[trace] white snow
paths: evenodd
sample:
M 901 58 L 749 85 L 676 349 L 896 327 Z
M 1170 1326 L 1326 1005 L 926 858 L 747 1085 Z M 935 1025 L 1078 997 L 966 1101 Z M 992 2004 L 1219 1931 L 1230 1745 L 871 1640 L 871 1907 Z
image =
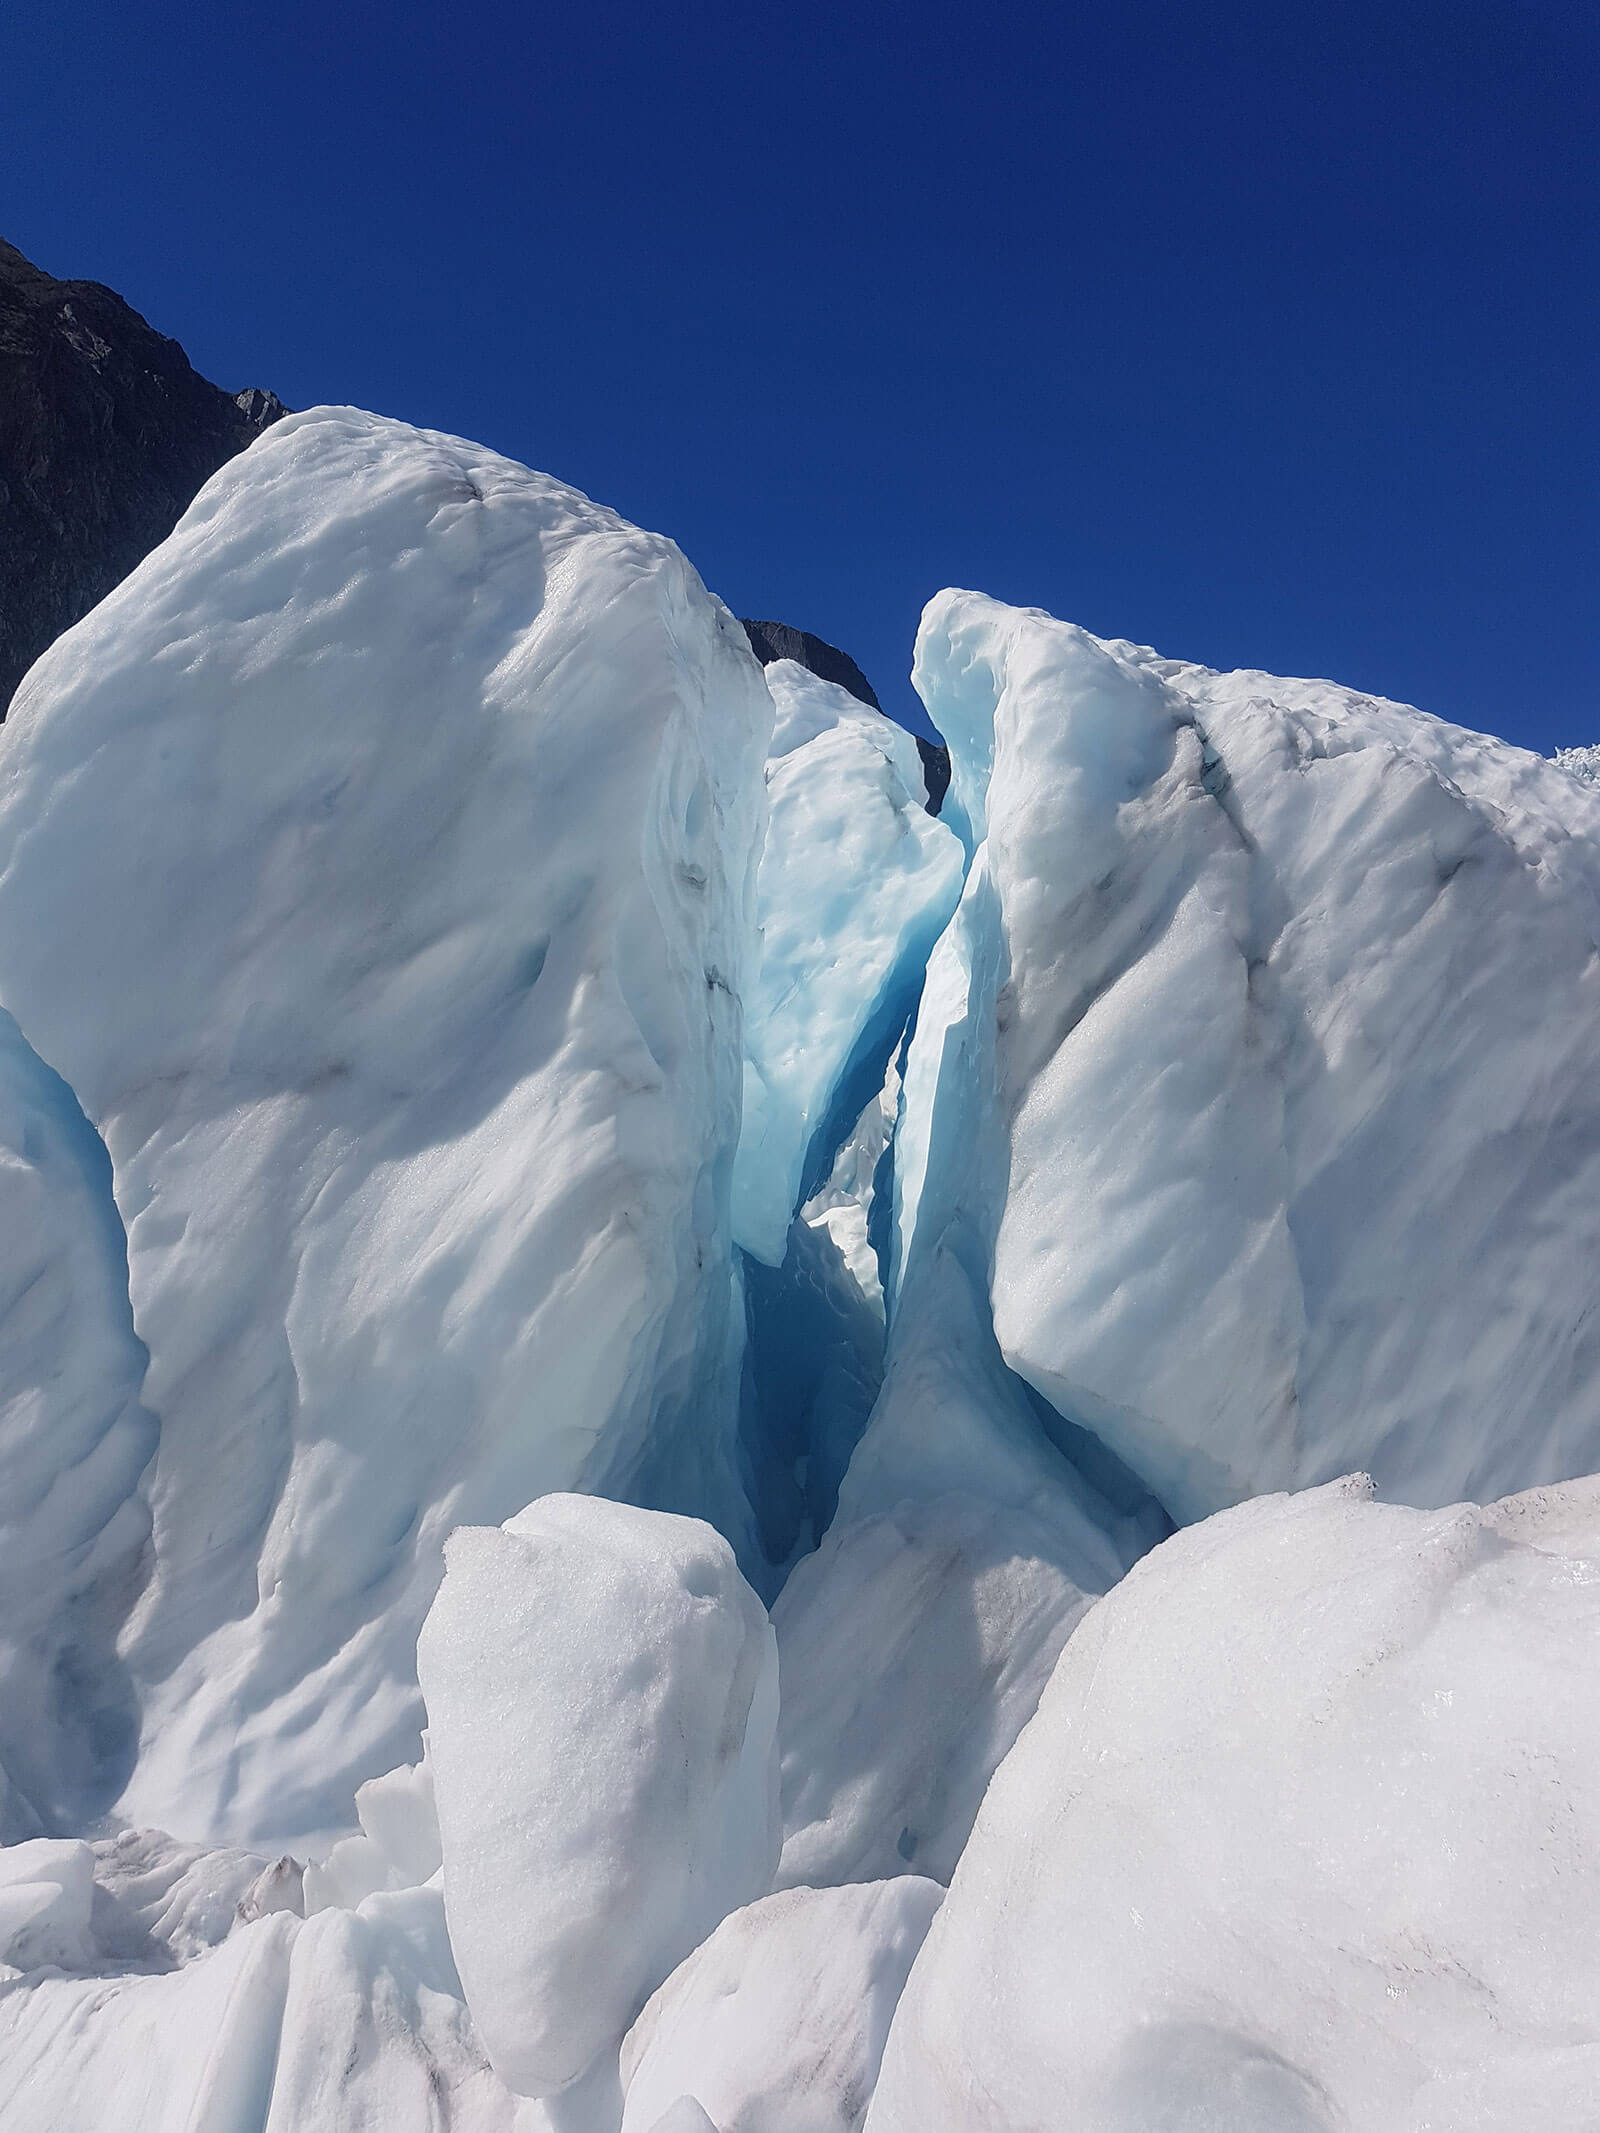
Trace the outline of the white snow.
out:
M 628 2035 L 621 2058 L 625 2098 L 621 2133 L 656 2133 L 687 2097 L 721 2133 L 855 2133 L 865 2117 L 894 2008 L 944 1892 L 935 1882 L 910 1876 L 845 1888 L 784 1890 L 733 1914 L 661 1985 Z
M 1600 1952 L 1592 1927 L 1600 1890 L 1600 1486 L 1590 1481 L 1507 1504 L 1426 1512 L 1372 1502 L 1359 1480 L 1222 1513 L 1156 1549 L 1090 1614 L 1062 1657 L 1038 1712 L 998 1774 L 890 2030 L 870 2133 L 1077 2124 L 1105 2133 L 1218 2127 L 1267 2133 L 1408 2132 L 1480 2123 L 1577 2133 L 1594 2123 L 1591 2077 L 1600 2055 Z M 1483 2101 L 1516 2098 L 1508 2119 Z
M 153 1573 L 123 1648 L 143 1715 L 142 1754 L 121 1811 L 189 1835 L 285 1843 L 348 1827 L 354 1785 L 418 1752 L 413 1646 L 453 1524 L 502 1518 L 551 1487 L 651 1491 L 738 1530 L 727 1186 L 739 1116 L 740 1032 L 771 703 L 741 629 L 671 544 L 482 448 L 345 409 L 284 420 L 209 483 L 170 539 L 31 671 L 0 739 L 0 997 L 106 1139 L 127 1234 L 134 1322 L 151 1355 L 145 1401 L 160 1417 Z
M 743 1122 L 734 1174 L 734 1229 L 739 1245 L 773 1267 L 782 1263 L 792 1216 L 824 1178 L 866 1100 L 883 1080 L 884 1063 L 916 1000 L 927 952 L 956 905 L 964 859 L 957 836 L 925 811 L 925 791 L 914 741 L 902 728 L 791 661 L 777 661 L 765 670 L 778 717 L 766 780 L 772 815 L 759 871 L 760 966 L 747 1014 Z M 808 1180 L 807 1165 L 819 1135 L 821 1170 Z
M 53 1840 L 40 1838 L 0 1850 L 0 1980 L 7 1970 L 19 1972 L 48 1967 L 75 1967 L 89 1958 L 94 1856 L 88 1844 L 75 1840 Z
M 427 1703 L 451 1942 L 476 2024 L 496 2067 L 512 2090 L 535 2097 L 560 2093 L 617 2046 L 648 1995 L 727 1913 L 769 1890 L 778 1855 L 777 1654 L 771 1626 L 723 1540 L 702 1522 L 569 1495 L 549 1495 L 498 1529 L 460 1528 L 447 1543 L 447 1573 L 422 1634 L 418 1660 Z

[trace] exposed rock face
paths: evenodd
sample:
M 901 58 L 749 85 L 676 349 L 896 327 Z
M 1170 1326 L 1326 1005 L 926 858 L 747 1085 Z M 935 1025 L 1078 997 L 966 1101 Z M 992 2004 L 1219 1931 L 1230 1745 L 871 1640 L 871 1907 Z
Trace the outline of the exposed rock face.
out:
M 793 660 L 821 678 L 842 687 L 873 710 L 882 710 L 876 694 L 855 661 L 848 654 L 811 633 L 777 621 L 743 618 L 743 625 L 757 656 L 764 666 L 783 659 Z
M 777 621 L 741 618 L 752 648 L 764 666 L 782 659 L 791 659 L 823 679 L 839 685 L 873 710 L 883 710 L 874 691 L 855 661 L 848 654 L 811 633 Z M 950 781 L 950 760 L 947 748 L 916 735 L 916 744 L 922 764 L 929 813 L 938 816 Z
M 166 536 L 208 477 L 286 410 L 275 395 L 253 387 L 233 396 L 195 373 L 178 343 L 158 333 L 114 292 L 93 281 L 56 281 L 0 239 L 0 719 L 25 671 L 54 638 L 84 615 Z

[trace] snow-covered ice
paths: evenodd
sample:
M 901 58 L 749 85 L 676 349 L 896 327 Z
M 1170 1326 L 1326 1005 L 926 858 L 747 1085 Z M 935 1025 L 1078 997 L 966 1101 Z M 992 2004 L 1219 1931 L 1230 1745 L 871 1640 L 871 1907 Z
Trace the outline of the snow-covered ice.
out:
M 897 2012 L 868 2123 L 872 2133 L 1073 2126 L 1095 2133 L 1227 2127 L 1230 2133 L 1425 2133 L 1488 2124 L 1577 2133 L 1591 2125 L 1600 2057 L 1600 1697 L 1600 1483 L 1583 1482 L 1494 1506 L 1423 1511 L 1371 1501 L 1369 1485 L 1350 1480 L 1224 1512 L 1155 1549 L 1085 1620 L 993 1787 Z
M 424 1889 L 302 1919 L 287 1909 L 234 1923 L 226 1936 L 176 1969 L 135 1969 L 101 1957 L 81 1972 L 46 1971 L 0 1992 L 0 2123 L 8 2133 L 96 2133 L 110 2127 L 130 2133 L 514 2133 L 520 2107 L 488 2065 L 458 1991 L 438 1891 Z
M 770 701 L 742 630 L 671 544 L 481 448 L 344 409 L 284 420 L 209 483 L 170 539 L 31 671 L 6 721 L 0 799 L 0 998 L 106 1140 L 127 1235 L 134 1325 L 151 1353 L 145 1400 L 160 1419 L 153 1570 L 124 1651 L 143 1709 L 143 1747 L 123 1811 L 189 1835 L 286 1842 L 347 1825 L 354 1784 L 416 1755 L 420 1716 L 412 1654 L 451 1525 L 506 1516 L 548 1488 L 646 1489 L 738 1526 L 727 1214 Z
M 469 2005 L 494 2063 L 512 2090 L 531 2096 L 559 2094 L 617 2046 L 648 1995 L 728 1912 L 767 1892 L 778 1859 L 777 1654 L 771 1625 L 724 1541 L 702 1522 L 559 1493 L 541 1499 L 500 1529 L 460 1528 L 447 1543 L 447 1572 L 424 1629 L 418 1656 L 427 1703 L 450 1935 Z

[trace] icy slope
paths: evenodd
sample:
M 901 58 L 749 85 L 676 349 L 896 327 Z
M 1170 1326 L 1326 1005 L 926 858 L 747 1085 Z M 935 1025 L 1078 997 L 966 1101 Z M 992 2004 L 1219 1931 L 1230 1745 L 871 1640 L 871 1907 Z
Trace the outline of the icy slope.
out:
M 658 1990 L 629 2033 L 621 2058 L 625 2103 L 621 2133 L 657 2133 L 667 2112 L 690 2097 L 721 2133 L 857 2133 L 873 2090 L 891 2016 L 944 1891 L 934 1883 L 907 1874 L 897 1879 L 830 1890 L 796 1889 L 776 1894 L 731 1915 Z
M 156 1420 L 139 1402 L 146 1361 L 128 1306 L 126 1245 L 112 1199 L 110 1165 L 70 1092 L 25 1043 L 11 1017 L 0 1010 L 0 1845 L 49 1830 L 71 1829 L 107 1807 L 127 1777 L 137 1737 L 137 1708 L 116 1640 L 141 1586 L 150 1521 L 139 1483 L 156 1445 Z
M 1600 1227 L 1600 793 L 1541 758 L 1328 684 L 1211 674 L 970 593 L 944 593 L 927 608 L 918 642 L 916 682 L 953 750 L 953 809 L 978 846 L 964 903 L 965 964 L 992 972 L 980 1038 L 993 1062 L 960 1105 L 977 1164 L 959 1194 L 990 1284 L 1004 1359 L 1070 1421 L 1089 1426 L 1184 1520 L 1253 1493 L 1370 1467 L 1385 1493 L 1425 1504 L 1494 1494 L 1600 1465 L 1600 1325 L 1590 1308 Z M 898 1244 L 908 1274 L 939 1174 L 921 1183 L 903 1135 Z
M 767 777 L 771 816 L 759 872 L 760 965 L 747 1016 L 743 1123 L 734 1175 L 734 1234 L 742 1247 L 771 1266 L 782 1263 L 792 1215 L 826 1177 L 836 1151 L 882 1078 L 885 1062 L 915 1004 L 928 951 L 953 910 L 962 883 L 963 855 L 957 837 L 925 812 L 922 774 L 913 736 L 790 660 L 778 660 L 765 670 L 777 713 Z
M 730 1320 L 727 1184 L 739 1117 L 740 1027 L 771 703 L 741 630 L 671 544 L 481 448 L 349 411 L 323 410 L 283 422 L 209 484 L 170 540 L 31 672 L 6 726 L 0 761 L 0 996 L 105 1137 L 127 1233 L 134 1321 L 151 1354 L 146 1400 L 159 1415 L 154 1570 L 125 1651 L 144 1704 L 143 1754 L 124 1811 L 190 1834 L 278 1840 L 348 1825 L 353 1784 L 416 1753 L 415 1639 L 454 1523 L 502 1518 L 548 1488 L 649 1489 L 739 1530 L 743 1514 L 730 1454 L 739 1330 Z
M 1094 2133 L 1225 2127 L 1233 2133 L 1392 2133 L 1536 2126 L 1571 2133 L 1591 2126 L 1600 2056 L 1600 1957 L 1591 1925 L 1600 1895 L 1600 1738 L 1594 1659 L 1600 1644 L 1600 1488 L 1590 1481 L 1497 1505 L 1423 1512 L 1371 1502 L 1359 1481 L 1240 1506 L 1166 1542 L 1093 1611 L 1067 1648 L 1035 1718 L 1001 1769 L 896 2014 L 868 2122 L 870 2133 L 1003 2133 L 1063 2124 Z

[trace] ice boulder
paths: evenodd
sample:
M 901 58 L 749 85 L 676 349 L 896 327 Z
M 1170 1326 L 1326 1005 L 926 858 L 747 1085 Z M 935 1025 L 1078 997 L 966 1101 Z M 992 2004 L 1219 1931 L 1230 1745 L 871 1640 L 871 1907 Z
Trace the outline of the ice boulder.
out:
M 1184 1521 L 1249 1495 L 1370 1468 L 1386 1494 L 1424 1505 L 1494 1495 L 1600 1467 L 1600 1323 L 1591 1307 L 1600 1210 L 1600 791 L 1540 757 L 1330 684 L 1211 672 L 968 593 L 946 592 L 924 614 L 913 677 L 952 750 L 954 805 L 976 851 L 953 941 L 967 982 L 960 1040 L 989 1063 L 956 1079 L 945 1123 L 972 1152 L 961 1202 L 1004 1359 L 1067 1421 L 1091 1429 Z M 905 1267 L 948 1173 L 919 1166 L 915 1133 L 904 1136 L 898 1246 Z M 906 1072 L 912 1112 L 922 1024 Z
M 109 1806 L 129 1774 L 137 1739 L 137 1707 L 116 1641 L 142 1582 L 151 1519 L 139 1485 L 156 1447 L 156 1422 L 139 1398 L 147 1361 L 129 1307 L 126 1243 L 112 1196 L 111 1165 L 71 1092 L 27 1044 L 12 1017 L 0 1010 L 0 1843 L 77 1825 Z
M 418 1662 L 427 1704 L 450 1936 L 469 2005 L 494 2065 L 515 2092 L 540 2097 L 565 2090 L 618 2045 L 651 1991 L 731 1912 L 769 1890 L 778 1855 L 777 1658 L 771 1625 L 723 1539 L 702 1522 L 589 1498 L 552 1494 L 498 1528 L 462 1528 L 447 1543 L 447 1573 L 423 1630 Z
M 922 774 L 913 736 L 791 660 L 779 660 L 765 670 L 777 720 L 766 774 L 771 818 L 759 874 L 760 965 L 747 1011 L 743 1122 L 734 1173 L 733 1204 L 736 1241 L 773 1267 L 783 1262 L 791 1218 L 828 1176 L 835 1154 L 884 1078 L 885 1063 L 917 1000 L 927 953 L 955 907 L 965 860 L 958 838 L 925 811 Z
M 720 2133 L 855 2133 L 865 2117 L 895 2006 L 944 1893 L 938 1884 L 911 1874 L 896 1879 L 832 1889 L 792 1888 L 730 1915 L 657 1991 L 630 2032 L 621 2055 L 626 2097 L 621 2133 L 660 2133 L 687 2098 Z M 703 2121 L 684 2115 L 684 2133 Z
M 728 1187 L 740 1111 L 741 1035 L 771 702 L 742 630 L 671 543 L 478 446 L 344 409 L 283 420 L 206 486 L 169 540 L 30 672 L 0 738 L 0 995 L 106 1141 L 127 1236 L 134 1323 L 151 1354 L 145 1400 L 161 1419 L 152 1574 L 124 1646 L 143 1709 L 142 1753 L 122 1812 L 194 1836 L 297 1844 L 349 1827 L 354 1785 L 416 1755 L 420 1720 L 413 1651 L 452 1525 L 502 1518 L 549 1488 L 639 1489 L 739 1528 Z
M 1184 1531 L 1151 1553 L 1093 1610 L 1066 1648 L 1034 1718 L 999 1771 L 897 2012 L 870 2117 L 872 2133 L 962 2133 L 1072 2124 L 1086 2132 L 1342 2133 L 1539 2125 L 1542 2133 L 1587 2133 L 1600 2057 L 1600 1590 L 1600 1484 L 1586 1482 L 1497 1505 L 1426 1511 L 1375 1502 L 1356 1479 L 1250 1503 Z

